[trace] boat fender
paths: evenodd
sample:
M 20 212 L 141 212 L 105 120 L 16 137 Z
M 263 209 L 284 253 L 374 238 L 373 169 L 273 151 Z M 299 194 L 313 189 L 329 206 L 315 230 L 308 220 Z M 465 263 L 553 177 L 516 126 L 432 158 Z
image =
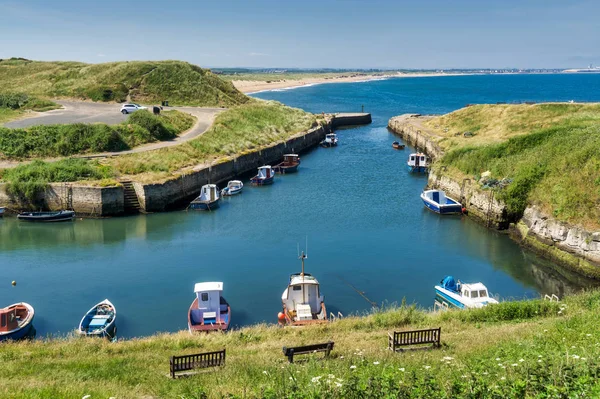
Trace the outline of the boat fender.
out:
M 462 207 L 461 211 L 462 211 L 463 214 L 467 214 L 467 210 L 466 207 Z
M 285 314 L 283 312 L 279 312 L 277 316 L 278 318 L 279 323 L 282 323 L 282 325 L 285 321 Z

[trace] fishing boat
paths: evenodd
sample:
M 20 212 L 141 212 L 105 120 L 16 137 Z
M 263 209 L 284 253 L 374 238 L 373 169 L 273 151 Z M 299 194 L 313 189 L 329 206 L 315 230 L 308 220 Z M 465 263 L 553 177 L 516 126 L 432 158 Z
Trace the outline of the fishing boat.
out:
M 258 168 L 258 173 L 256 176 L 252 177 L 250 181 L 254 185 L 268 185 L 273 184 L 274 180 L 274 173 L 271 166 L 266 165 Z
M 231 180 L 233 181 L 229 181 L 226 187 L 222 189 L 221 194 L 223 196 L 231 196 L 236 195 L 241 193 L 243 188 L 243 183 L 239 180 Z
M 86 336 L 101 337 L 106 337 L 113 340 L 116 336 L 116 317 L 117 315 L 115 306 L 107 299 L 105 299 L 91 308 L 83 317 L 79 325 L 77 332 L 82 335 Z
M 295 154 L 285 154 L 282 162 L 274 166 L 273 169 L 276 173 L 284 174 L 297 172 L 298 167 L 300 163 L 300 159 L 299 155 Z
M 199 196 L 192 201 L 189 206 L 189 209 L 200 210 L 206 210 L 210 211 L 214 210 L 218 208 L 220 204 L 220 193 L 217 186 L 214 184 L 207 184 L 202 187 Z
M 60 210 L 62 211 L 48 212 L 22 212 L 16 216 L 18 220 L 32 222 L 54 222 L 71 221 L 75 216 L 75 212 L 70 210 Z
M 427 190 L 422 192 L 420 196 L 425 206 L 426 207 L 436 213 L 444 215 L 447 214 L 459 214 L 463 213 L 463 206 L 457 201 L 451 198 L 446 196 L 444 191 L 440 190 Z
M 302 264 L 302 269 L 301 273 L 292 274 L 287 287 L 282 294 L 282 311 L 278 315 L 278 319 L 281 324 L 295 326 L 300 326 L 310 324 L 327 323 L 327 314 L 323 296 L 320 291 L 319 281 L 310 274 L 304 272 L 304 261 L 307 257 L 303 251 L 300 257 Z
M 456 282 L 452 276 L 446 276 L 439 284 L 435 286 L 436 298 L 435 300 L 437 305 L 440 305 L 444 308 L 457 308 L 461 309 L 468 308 L 480 308 L 492 304 L 499 303 L 496 299 L 490 297 L 487 288 L 481 282 L 469 284 L 459 282 Z
M 395 141 L 392 143 L 392 147 L 395 149 L 404 149 L 405 147 L 405 145 L 404 144 L 400 144 L 400 142 L 396 141 Z
M 13 304 L 0 310 L 0 341 L 9 340 L 17 340 L 28 336 L 33 326 L 32 324 L 35 312 L 33 307 L 27 303 L 23 302 L 19 303 Z
M 338 142 L 337 135 L 334 133 L 330 133 L 326 134 L 325 139 L 320 142 L 321 147 L 330 147 L 337 146 Z
M 195 284 L 194 290 L 196 297 L 189 308 L 188 315 L 188 328 L 190 333 L 198 332 L 225 331 L 229 326 L 231 318 L 231 310 L 229 305 L 221 294 L 223 290 L 223 282 L 202 282 Z
M 428 158 L 425 154 L 421 153 L 411 153 L 407 162 L 408 170 L 415 173 L 427 173 L 429 169 L 429 165 L 430 163 Z

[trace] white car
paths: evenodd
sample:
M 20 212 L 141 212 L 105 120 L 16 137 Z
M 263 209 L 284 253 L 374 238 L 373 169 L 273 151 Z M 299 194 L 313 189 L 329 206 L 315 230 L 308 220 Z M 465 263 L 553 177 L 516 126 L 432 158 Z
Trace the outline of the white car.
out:
M 145 110 L 148 108 L 134 103 L 130 103 L 128 104 L 123 104 L 120 111 L 123 114 L 128 114 L 134 112 L 138 110 Z

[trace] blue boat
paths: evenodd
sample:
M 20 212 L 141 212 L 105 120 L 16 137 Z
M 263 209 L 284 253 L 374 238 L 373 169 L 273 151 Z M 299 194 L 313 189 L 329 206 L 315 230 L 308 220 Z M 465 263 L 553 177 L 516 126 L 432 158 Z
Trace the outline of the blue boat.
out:
M 81 321 L 77 331 L 80 335 L 98 337 L 106 337 L 113 340 L 116 336 L 116 308 L 107 298 L 91 308 L 84 316 Z
M 495 299 L 490 297 L 486 286 L 479 282 L 470 284 L 461 283 L 459 279 L 457 283 L 453 276 L 446 276 L 435 288 L 436 295 L 435 302 L 436 306 L 439 306 L 444 309 L 449 308 L 456 308 L 460 309 L 469 308 L 478 308 L 499 302 Z
M 231 196 L 236 195 L 241 193 L 243 188 L 243 183 L 239 180 L 233 180 L 228 182 L 227 187 L 226 187 L 222 190 L 221 191 L 221 195 L 224 196 Z
M 425 154 L 421 153 L 411 153 L 408 160 L 407 165 L 409 172 L 414 173 L 426 173 L 429 171 L 429 167 L 430 163 L 428 158 Z
M 427 190 L 422 192 L 420 196 L 423 201 L 424 205 L 429 209 L 439 214 L 459 214 L 463 213 L 463 206 L 457 201 L 445 195 L 444 191 L 440 190 Z
M 191 202 L 188 208 L 195 210 L 204 210 L 211 211 L 217 209 L 220 205 L 220 193 L 217 186 L 214 184 L 209 184 L 202 186 L 201 191 L 199 196 Z
M 17 340 L 28 336 L 31 330 L 35 312 L 32 306 L 25 302 L 21 302 L 9 306 L 0 310 L 0 341 L 11 340 Z
M 274 183 L 274 172 L 269 164 L 258 168 L 258 174 L 250 179 L 252 185 L 269 185 Z

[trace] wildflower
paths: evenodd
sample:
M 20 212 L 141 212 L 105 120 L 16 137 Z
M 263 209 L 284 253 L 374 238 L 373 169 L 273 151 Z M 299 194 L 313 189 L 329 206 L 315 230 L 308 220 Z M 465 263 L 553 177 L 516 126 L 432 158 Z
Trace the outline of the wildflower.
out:
M 336 387 L 338 387 L 338 388 L 343 386 L 343 384 L 338 382 L 335 382 Z
M 319 380 L 323 377 L 321 376 L 316 376 L 317 377 L 313 377 L 311 380 L 312 383 L 318 384 L 320 382 Z
M 581 360 L 584 361 L 587 359 L 584 357 L 582 357 Z
M 335 375 L 331 374 L 329 374 L 328 377 L 330 379 L 334 379 L 335 377 Z
M 501 359 L 499 358 L 494 359 L 497 361 L 501 361 Z
M 446 361 L 450 361 L 454 359 L 453 358 L 448 356 L 445 356 L 442 360 Z
M 423 367 L 426 369 L 430 369 L 432 367 L 427 365 Z
M 86 395 L 81 398 L 83 399 L 88 399 L 92 396 L 90 395 Z
M 499 368 L 500 367 L 503 367 L 503 364 L 502 363 L 498 363 Z
M 572 358 L 575 359 L 580 359 L 580 356 L 576 355 L 572 355 Z
M 290 375 L 289 380 L 293 380 L 293 376 L 292 378 Z
M 340 355 L 340 359 L 343 359 L 344 358 L 343 354 L 341 357 Z
M 490 373 L 486 372 L 483 372 L 482 375 L 487 375 Z
M 512 367 L 515 367 L 519 365 L 516 363 L 511 364 Z
M 468 376 L 467 375 L 463 375 L 460 377 L 464 378 L 468 378 Z
M 405 368 L 399 368 L 399 371 L 404 372 L 405 372 Z
M 524 359 L 521 358 L 519 361 L 520 362 L 524 362 Z
M 593 334 L 588 334 L 590 333 L 586 334 L 587 337 L 591 337 L 592 335 Z
M 351 369 L 356 369 L 356 366 L 355 365 L 351 365 L 350 368 Z
M 562 310 L 559 310 L 558 313 L 559 315 L 562 314 Z
M 571 346 L 571 349 L 575 349 L 577 347 L 575 346 Z
M 537 362 L 540 363 L 543 361 L 540 359 L 539 358 Z
M 507 379 L 504 377 L 499 378 L 502 380 L 503 380 Z
M 545 333 L 549 331 L 546 329 L 543 330 Z
M 263 372 L 263 374 L 268 375 L 268 373 L 265 369 Z
M 542 358 L 542 355 L 538 355 L 538 358 Z
M 376 361 L 372 363 L 375 365 L 379 365 L 381 363 L 377 361 Z

